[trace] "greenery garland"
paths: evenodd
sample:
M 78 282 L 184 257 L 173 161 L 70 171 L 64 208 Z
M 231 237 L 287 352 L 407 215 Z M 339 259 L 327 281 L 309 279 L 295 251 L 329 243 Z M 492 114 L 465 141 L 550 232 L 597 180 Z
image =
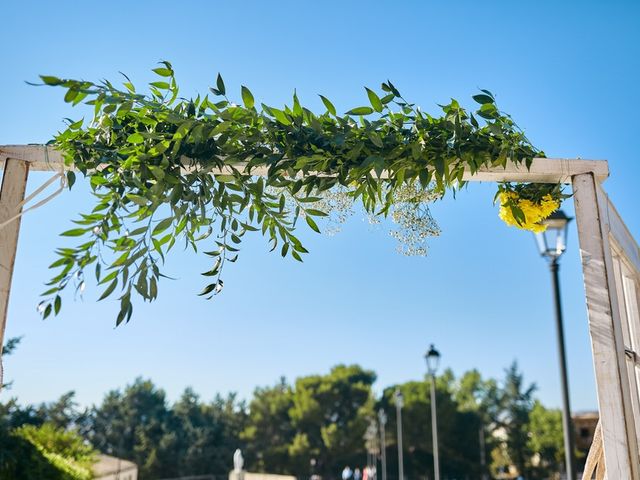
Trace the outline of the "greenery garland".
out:
M 76 221 L 77 227 L 61 234 L 66 237 L 82 237 L 80 245 L 57 249 L 58 258 L 50 267 L 58 270 L 38 307 L 45 318 L 61 310 L 61 292 L 73 284 L 78 292 L 84 289 L 87 268 L 94 265 L 96 282 L 104 288 L 100 300 L 117 293 L 121 304 L 116 324 L 132 318 L 132 294 L 152 302 L 157 296 L 162 264 L 178 240 L 197 251 L 199 243 L 206 245 L 204 254 L 212 259 L 209 268 L 202 274 L 210 280 L 199 295 L 210 298 L 221 291 L 224 284 L 220 275 L 226 262 L 235 262 L 244 233 L 259 230 L 280 253 L 300 261 L 307 251 L 293 233 L 301 217 L 312 230 L 320 231 L 315 219 L 328 213 L 317 207 L 329 193 L 341 189 L 373 216 L 388 216 L 398 204 L 407 204 L 407 189 L 414 189 L 417 198 L 441 197 L 449 189 L 462 188 L 465 169 L 473 173 L 484 167 L 506 166 L 509 161 L 530 166 L 533 158 L 545 155 L 533 146 L 511 118 L 497 108 L 494 96 L 487 89 L 472 97 L 480 107 L 472 114 L 454 100 L 442 106 L 442 117 L 432 116 L 406 100 L 391 82 L 382 83 L 382 94 L 366 88 L 369 105 L 356 107 L 341 116 L 327 97 L 319 96 L 327 110 L 319 116 L 303 106 L 294 92 L 292 105 L 279 108 L 256 103 L 248 87 L 241 86 L 242 105 L 233 103 L 219 74 L 211 96 L 181 99 L 171 63 L 165 62 L 153 70 L 159 79 L 149 84 L 150 95 L 140 94 L 126 75 L 123 89 L 106 80 L 99 83 L 42 76 L 44 84 L 66 88 L 65 101 L 77 106 L 82 102 L 93 107 L 93 119 L 85 126 L 84 121 L 70 122 L 67 129 L 56 136 L 53 143 L 63 154 L 65 163 L 88 178 L 98 204 Z M 536 205 L 549 193 L 558 201 L 560 192 L 526 188 Z M 506 205 L 513 210 L 517 224 L 523 224 L 523 211 L 513 200 Z M 75 183 L 75 172 L 67 171 L 69 187 Z

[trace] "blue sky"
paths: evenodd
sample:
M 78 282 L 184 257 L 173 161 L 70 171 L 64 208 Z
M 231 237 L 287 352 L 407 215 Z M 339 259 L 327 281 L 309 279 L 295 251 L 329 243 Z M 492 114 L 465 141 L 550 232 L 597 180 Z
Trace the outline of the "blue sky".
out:
M 89 288 L 83 301 L 66 300 L 61 317 L 41 321 L 35 309 L 55 248 L 66 243 L 58 234 L 69 227 L 71 218 L 92 206 L 86 187 L 80 184 L 23 219 L 6 336 L 25 336 L 17 352 L 6 360 L 6 375 L 15 385 L 1 397 L 16 396 L 23 402 L 49 401 L 72 389 L 82 404 L 98 403 L 107 390 L 125 385 L 139 375 L 152 378 L 173 400 L 188 385 L 209 399 L 217 392 L 236 391 L 246 399 L 257 385 L 273 384 L 277 379 L 327 371 L 333 364 L 356 362 L 379 373 L 377 388 L 424 376 L 423 352 L 434 342 L 443 354 L 442 364 L 459 373 L 475 367 L 488 376 L 498 376 L 516 358 L 528 379 L 539 384 L 538 396 L 549 405 L 561 404 L 548 268 L 538 256 L 531 235 L 503 226 L 492 203 L 495 186 L 474 183 L 455 200 L 449 197 L 432 207 L 443 234 L 431 242 L 427 258 L 407 258 L 396 254 L 394 240 L 356 215 L 337 237 L 301 233 L 311 253 L 302 265 L 270 253 L 261 237 L 247 241 L 239 262 L 226 270 L 224 293 L 209 303 L 197 296 L 204 257 L 177 253 L 166 268 L 178 281 L 162 283 L 158 302 L 138 305 L 131 323 L 114 330 L 116 302 L 95 303 L 95 291 Z M 636 181 L 640 173 L 635 144 L 640 93 L 640 5 L 632 2 L 437 2 L 433 1 L 217 2 L 111 2 L 100 4 L 57 2 L 5 2 L 0 6 L 4 40 L 0 52 L 0 144 L 43 143 L 63 127 L 62 118 L 83 116 L 62 101 L 62 91 L 25 85 L 39 74 L 113 80 L 123 70 L 138 84 L 146 83 L 157 60 L 171 60 L 185 96 L 205 91 L 221 71 L 229 90 L 239 92 L 240 84 L 249 85 L 257 100 L 276 105 L 289 101 L 295 87 L 302 102 L 320 111 L 319 93 L 329 96 L 343 112 L 366 101 L 363 85 L 375 86 L 389 78 L 409 98 L 431 112 L 452 96 L 467 105 L 479 87 L 490 89 L 538 147 L 552 157 L 609 159 L 612 174 L 605 186 L 633 234 L 640 236 Z M 561 269 L 572 402 L 575 410 L 593 409 L 596 401 L 575 225 Z M 29 189 L 34 189 L 49 177 L 44 173 L 31 174 Z M 571 214 L 571 200 L 563 208 Z

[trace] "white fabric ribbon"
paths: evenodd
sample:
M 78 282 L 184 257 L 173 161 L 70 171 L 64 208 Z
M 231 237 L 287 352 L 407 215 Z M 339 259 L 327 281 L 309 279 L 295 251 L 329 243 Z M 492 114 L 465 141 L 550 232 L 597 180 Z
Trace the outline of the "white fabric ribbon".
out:
M 62 165 L 61 171 L 56 174 L 45 182 L 33 192 L 22 200 L 16 207 L 16 213 L 8 219 L 0 224 L 0 229 L 5 227 L 22 216 L 26 212 L 39 208 L 50 201 L 62 192 L 65 188 L 67 184 L 66 176 L 64 170 L 64 165 Z M 23 206 L 33 200 L 58 179 L 60 183 L 58 189 L 43 199 L 23 210 L 22 211 Z M 44 149 L 45 158 L 48 164 L 48 150 L 46 145 Z

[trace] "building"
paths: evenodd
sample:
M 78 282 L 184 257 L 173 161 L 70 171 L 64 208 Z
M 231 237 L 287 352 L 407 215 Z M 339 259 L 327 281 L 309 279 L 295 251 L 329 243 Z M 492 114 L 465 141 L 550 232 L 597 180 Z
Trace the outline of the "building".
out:
M 96 462 L 93 467 L 93 472 L 95 476 L 95 480 L 137 480 L 138 476 L 138 468 L 136 464 L 130 461 L 107 455 L 99 454 Z

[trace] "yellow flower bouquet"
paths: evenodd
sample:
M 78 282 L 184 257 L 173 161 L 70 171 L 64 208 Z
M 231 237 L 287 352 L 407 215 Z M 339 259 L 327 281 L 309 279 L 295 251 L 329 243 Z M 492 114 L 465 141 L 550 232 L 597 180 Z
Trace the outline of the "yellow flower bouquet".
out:
M 499 217 L 508 225 L 538 233 L 543 232 L 547 228 L 541 222 L 559 208 L 563 199 L 570 196 L 563 193 L 561 185 L 549 184 L 521 184 L 513 185 L 508 183 L 500 185 L 496 197 L 500 202 Z

